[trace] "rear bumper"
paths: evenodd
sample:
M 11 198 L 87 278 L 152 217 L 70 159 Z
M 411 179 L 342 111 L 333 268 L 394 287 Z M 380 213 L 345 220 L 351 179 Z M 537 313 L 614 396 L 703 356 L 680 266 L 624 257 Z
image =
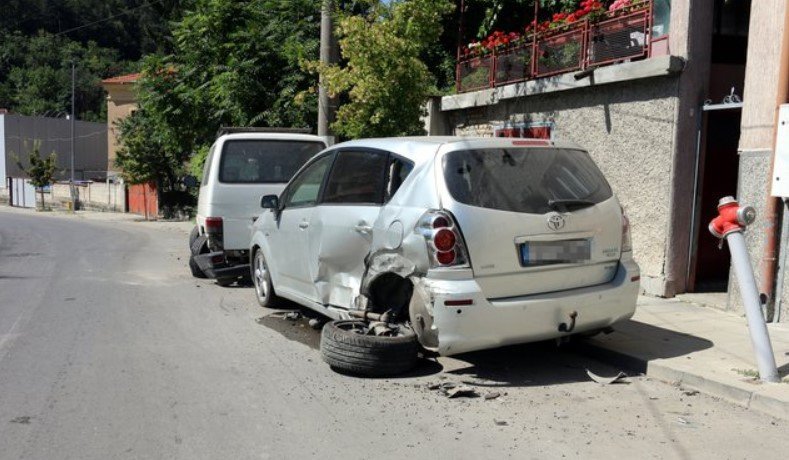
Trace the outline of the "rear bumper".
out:
M 442 280 L 422 279 L 433 300 L 433 328 L 438 337 L 438 352 L 444 356 L 509 345 L 551 339 L 602 328 L 630 318 L 634 314 L 639 288 L 639 268 L 633 260 L 622 260 L 612 282 L 601 285 L 552 293 L 496 300 L 487 300 L 475 280 Z M 560 323 L 571 324 L 570 315 L 573 311 L 577 312 L 574 329 L 569 332 L 559 332 Z M 446 306 L 445 301 L 472 299 L 474 304 L 464 306 Z
M 229 265 L 226 260 L 224 253 L 219 251 L 194 256 L 195 261 L 208 278 L 216 279 L 225 278 L 236 278 L 250 275 L 250 264 L 241 264 Z

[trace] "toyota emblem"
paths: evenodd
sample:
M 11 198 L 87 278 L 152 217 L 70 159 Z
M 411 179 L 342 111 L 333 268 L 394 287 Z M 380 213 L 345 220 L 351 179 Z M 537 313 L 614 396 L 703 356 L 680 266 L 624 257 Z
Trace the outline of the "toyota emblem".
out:
M 549 216 L 547 221 L 547 225 L 551 230 L 556 231 L 561 230 L 565 225 L 565 221 L 564 217 L 558 214 L 554 214 Z

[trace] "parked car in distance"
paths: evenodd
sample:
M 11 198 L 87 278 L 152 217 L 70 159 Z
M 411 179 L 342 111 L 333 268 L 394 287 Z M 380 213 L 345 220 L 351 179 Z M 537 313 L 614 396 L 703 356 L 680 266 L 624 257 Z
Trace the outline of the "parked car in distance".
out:
M 280 128 L 223 128 L 208 153 L 199 190 L 196 225 L 191 234 L 189 242 L 191 253 L 189 264 L 193 276 L 215 278 L 220 285 L 230 284 L 249 274 L 249 241 L 252 225 L 260 212 L 260 195 L 280 193 L 295 172 L 316 154 L 328 146 L 323 137 L 306 134 L 307 130 Z
M 633 315 L 639 290 L 640 270 L 633 258 L 628 220 L 608 183 L 587 152 L 572 143 L 528 139 L 425 137 L 358 140 L 337 145 L 312 158 L 291 180 L 281 194 L 261 197 L 261 206 L 266 209 L 254 225 L 249 252 L 257 301 L 266 308 L 285 297 L 336 320 L 324 327 L 321 340 L 322 357 L 335 369 L 369 376 L 401 373 L 415 364 L 419 346 L 446 355 L 603 330 Z

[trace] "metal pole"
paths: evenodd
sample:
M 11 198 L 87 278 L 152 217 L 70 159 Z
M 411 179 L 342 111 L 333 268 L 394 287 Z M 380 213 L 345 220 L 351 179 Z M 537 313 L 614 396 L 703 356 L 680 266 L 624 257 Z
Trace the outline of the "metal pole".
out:
M 70 125 L 71 133 L 70 151 L 71 149 L 70 162 L 70 182 L 71 204 L 71 212 L 75 212 L 76 200 L 76 193 L 74 181 L 75 148 L 75 62 L 72 60 L 71 73 L 71 121 Z
M 333 31 L 333 22 L 334 4 L 333 0 L 323 0 L 322 4 L 321 13 L 320 48 L 320 62 L 325 65 L 336 63 L 338 59 L 336 42 Z M 336 106 L 336 98 L 331 98 L 321 76 L 319 83 L 318 118 L 318 136 L 332 136 L 331 129 L 331 125 L 334 121 Z
M 759 295 L 744 237 L 741 231 L 735 231 L 725 235 L 730 250 L 732 262 L 739 285 L 742 300 L 745 306 L 752 344 L 755 351 L 760 378 L 764 381 L 771 382 L 780 382 L 774 355 L 765 321 L 762 312 Z

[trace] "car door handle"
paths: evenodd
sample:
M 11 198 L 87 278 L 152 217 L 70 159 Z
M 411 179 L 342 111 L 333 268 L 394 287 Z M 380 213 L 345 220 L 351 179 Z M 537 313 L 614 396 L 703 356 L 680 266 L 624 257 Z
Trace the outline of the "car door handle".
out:
M 299 223 L 299 228 L 301 229 L 305 229 L 309 227 L 309 222 L 305 221 L 303 221 Z
M 360 223 L 354 227 L 355 231 L 356 231 L 363 234 L 369 234 L 372 230 L 372 226 L 364 224 L 365 223 Z

